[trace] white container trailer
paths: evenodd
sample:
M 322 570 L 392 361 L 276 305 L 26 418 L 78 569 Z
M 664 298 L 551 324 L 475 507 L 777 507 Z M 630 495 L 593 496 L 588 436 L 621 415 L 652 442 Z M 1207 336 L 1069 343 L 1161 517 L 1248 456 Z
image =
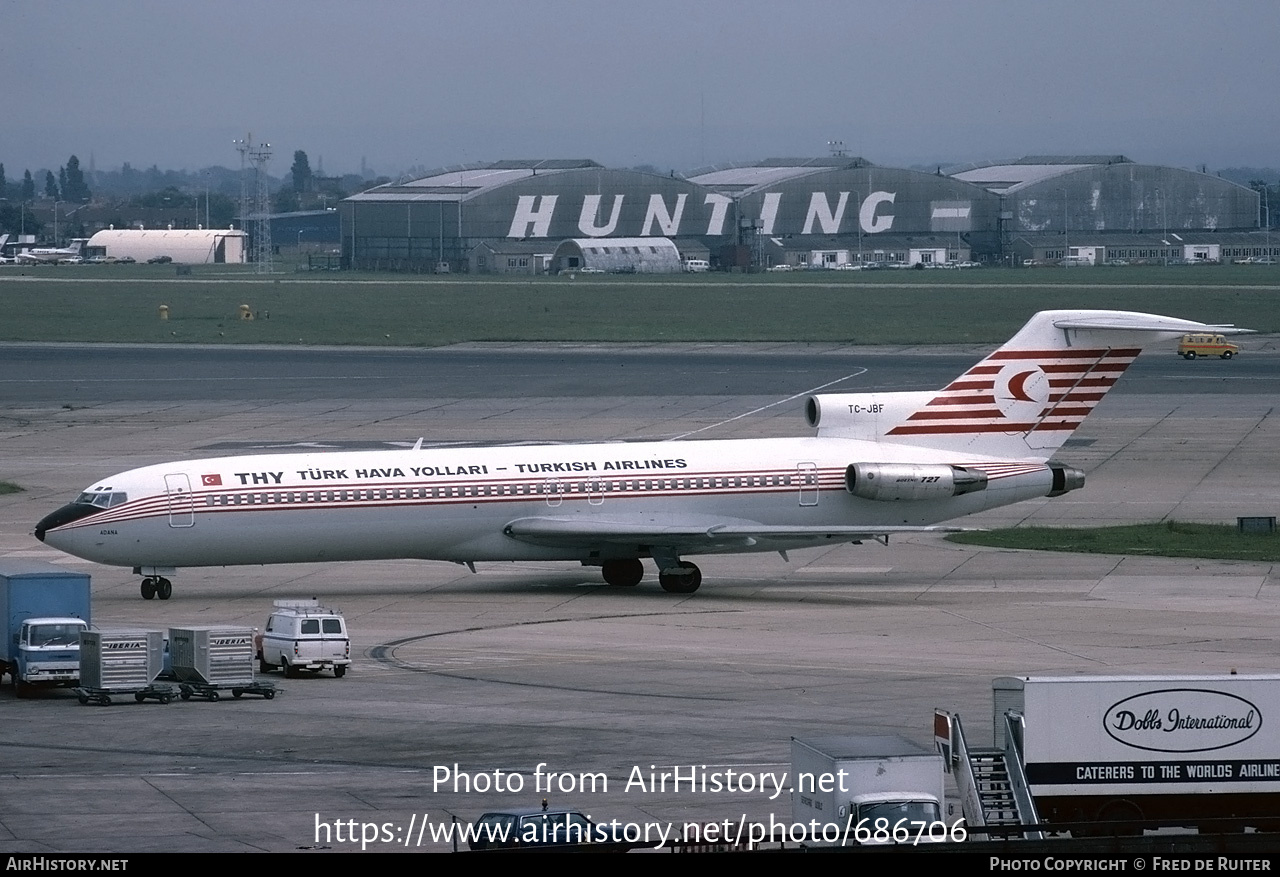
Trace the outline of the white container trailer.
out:
M 256 651 L 254 645 L 254 629 L 246 627 L 219 626 L 212 627 L 170 628 L 169 635 L 172 669 L 178 681 L 216 687 L 253 686 Z
M 928 840 L 931 826 L 935 840 L 948 840 L 949 825 L 943 825 L 944 767 L 943 756 L 897 735 L 828 736 L 808 739 L 791 738 L 793 822 L 810 826 L 809 836 L 836 843 L 856 838 L 888 842 L 896 827 L 909 833 L 911 840 Z
M 80 682 L 82 688 L 95 689 L 127 690 L 142 689 L 152 684 L 163 669 L 163 633 L 157 630 L 128 630 L 106 631 L 89 630 L 80 633 Z
M 1041 819 L 1046 822 L 1161 820 L 1197 824 L 1204 828 L 1254 826 L 1280 828 L 1280 675 L 1001 677 L 992 681 L 996 729 L 1005 728 L 1004 714 L 1011 710 L 1022 716 L 1023 768 Z M 1232 825 L 1215 824 L 1214 819 L 1239 820 Z

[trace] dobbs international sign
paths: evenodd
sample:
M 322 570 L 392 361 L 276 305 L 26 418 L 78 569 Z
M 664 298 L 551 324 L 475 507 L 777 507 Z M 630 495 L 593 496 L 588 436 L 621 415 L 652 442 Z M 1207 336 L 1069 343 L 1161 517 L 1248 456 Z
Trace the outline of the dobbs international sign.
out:
M 1118 701 L 1107 709 L 1102 723 L 1108 735 L 1121 744 L 1139 750 L 1173 753 L 1207 752 L 1237 745 L 1255 736 L 1263 726 L 1263 715 L 1258 706 L 1243 697 L 1212 689 L 1173 688 L 1144 692 Z

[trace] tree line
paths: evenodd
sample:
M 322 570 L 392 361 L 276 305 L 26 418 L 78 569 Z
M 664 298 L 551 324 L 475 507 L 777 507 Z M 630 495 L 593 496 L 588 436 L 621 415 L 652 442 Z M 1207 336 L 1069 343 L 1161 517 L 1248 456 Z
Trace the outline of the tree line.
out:
M 136 168 L 126 161 L 119 169 L 94 171 L 89 181 L 77 156 L 73 155 L 55 172 L 26 170 L 21 178 L 10 180 L 0 162 L 0 232 L 40 234 L 43 224 L 33 216 L 30 206 L 35 203 L 92 204 L 96 207 L 117 208 L 122 212 L 114 225 L 127 225 L 128 208 L 175 208 L 200 210 L 200 220 L 216 228 L 238 223 L 239 201 L 246 184 L 251 198 L 256 186 L 252 179 L 245 180 L 241 170 L 215 166 L 196 171 Z M 315 175 L 304 149 L 293 152 L 293 164 L 284 178 L 267 177 L 268 189 L 272 194 L 271 209 L 277 213 L 334 207 L 341 198 L 374 184 L 353 173 L 338 178 Z

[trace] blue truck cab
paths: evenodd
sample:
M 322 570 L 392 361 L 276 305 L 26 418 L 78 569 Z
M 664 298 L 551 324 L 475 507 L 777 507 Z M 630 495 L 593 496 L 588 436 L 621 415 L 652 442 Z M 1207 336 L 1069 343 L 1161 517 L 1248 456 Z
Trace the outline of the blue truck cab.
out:
M 4 623 L 3 638 L 0 642 L 0 680 L 8 672 L 20 698 L 38 686 L 75 686 L 79 680 L 79 634 L 90 627 L 90 575 L 46 563 L 21 560 L 0 560 L 0 619 Z

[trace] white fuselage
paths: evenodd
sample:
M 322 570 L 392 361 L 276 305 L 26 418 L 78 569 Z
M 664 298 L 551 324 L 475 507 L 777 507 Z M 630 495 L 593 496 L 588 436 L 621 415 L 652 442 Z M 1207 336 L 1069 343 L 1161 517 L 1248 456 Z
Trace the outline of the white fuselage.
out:
M 699 588 L 701 573 L 686 555 L 776 551 L 915 532 L 943 521 L 1036 497 L 1057 496 L 1084 485 L 1084 473 L 1049 460 L 1147 344 L 1193 331 L 1230 330 L 1192 321 L 1134 312 L 1073 310 L 1037 312 L 1005 345 L 936 392 L 812 395 L 804 408 L 815 437 L 492 447 L 235 457 L 169 463 L 130 470 L 99 482 L 36 524 L 35 537 L 71 554 L 100 563 L 138 568 L 143 598 L 168 599 L 172 584 L 165 576 L 179 567 L 410 558 L 452 561 L 576 560 L 597 566 L 610 585 L 633 586 L 643 577 L 641 558 L 653 558 L 664 591 L 687 594 Z
M 869 534 L 919 527 L 1049 493 L 1052 474 L 1047 466 L 931 451 L 925 461 L 985 469 L 991 479 L 986 489 L 964 495 L 901 501 L 875 501 L 849 494 L 844 475 L 850 463 L 921 463 L 920 448 L 836 438 L 775 439 L 488 447 L 256 456 L 187 461 L 145 467 L 116 475 L 88 489 L 128 494 L 121 503 L 48 531 L 44 541 L 71 554 L 105 564 L 134 567 L 177 567 L 402 558 L 455 561 L 568 559 L 589 562 L 620 556 L 646 556 L 665 541 L 652 532 L 630 546 L 584 536 L 570 544 L 533 544 L 504 532 L 513 520 L 550 518 L 586 529 L 601 522 L 633 522 L 642 527 L 670 521 L 711 530 L 732 523 L 759 534 L 735 542 L 710 541 L 701 549 L 678 543 L 688 553 L 767 551 L 832 543 L 855 527 Z
M 81 254 L 77 248 L 37 248 L 18 252 L 14 257 L 18 262 L 43 263 L 55 263 L 79 259 Z

